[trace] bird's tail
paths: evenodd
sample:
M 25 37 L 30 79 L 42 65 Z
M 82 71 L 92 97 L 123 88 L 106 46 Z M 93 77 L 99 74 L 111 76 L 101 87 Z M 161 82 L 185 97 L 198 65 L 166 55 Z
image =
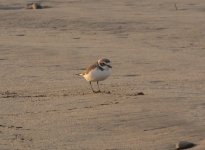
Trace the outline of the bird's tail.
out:
M 79 73 L 77 74 L 74 75 L 82 76 L 85 74 L 82 73 Z

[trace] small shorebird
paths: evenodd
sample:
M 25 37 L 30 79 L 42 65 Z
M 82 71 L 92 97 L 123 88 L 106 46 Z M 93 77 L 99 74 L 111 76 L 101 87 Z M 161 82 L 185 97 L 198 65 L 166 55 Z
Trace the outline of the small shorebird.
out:
M 99 86 L 98 82 L 104 80 L 108 77 L 109 77 L 112 71 L 111 61 L 109 59 L 105 58 L 102 58 L 100 59 L 96 62 L 88 67 L 85 71 L 84 73 L 76 74 L 82 76 L 83 76 L 90 84 L 92 91 L 95 93 L 101 92 Z M 91 81 L 92 82 L 97 82 L 98 87 L 98 91 L 94 91 L 92 85 Z

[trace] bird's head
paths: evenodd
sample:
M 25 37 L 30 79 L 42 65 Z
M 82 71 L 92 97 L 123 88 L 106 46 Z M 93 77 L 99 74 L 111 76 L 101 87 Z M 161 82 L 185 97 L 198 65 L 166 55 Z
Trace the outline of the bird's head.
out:
M 98 60 L 98 65 L 104 69 L 107 69 L 105 70 L 110 69 L 112 68 L 111 61 L 109 59 L 105 58 L 102 58 Z

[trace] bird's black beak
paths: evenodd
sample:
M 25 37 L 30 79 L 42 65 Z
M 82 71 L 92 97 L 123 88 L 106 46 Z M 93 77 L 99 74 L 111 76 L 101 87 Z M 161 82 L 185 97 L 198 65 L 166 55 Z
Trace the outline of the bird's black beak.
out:
M 112 68 L 112 66 L 108 65 L 106 65 L 110 68 Z

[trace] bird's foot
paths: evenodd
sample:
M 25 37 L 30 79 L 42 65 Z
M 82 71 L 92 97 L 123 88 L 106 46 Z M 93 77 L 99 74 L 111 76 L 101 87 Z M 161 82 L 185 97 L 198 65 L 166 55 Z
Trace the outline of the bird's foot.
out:
M 97 91 L 93 91 L 93 93 L 101 93 L 101 91 L 99 90 Z

